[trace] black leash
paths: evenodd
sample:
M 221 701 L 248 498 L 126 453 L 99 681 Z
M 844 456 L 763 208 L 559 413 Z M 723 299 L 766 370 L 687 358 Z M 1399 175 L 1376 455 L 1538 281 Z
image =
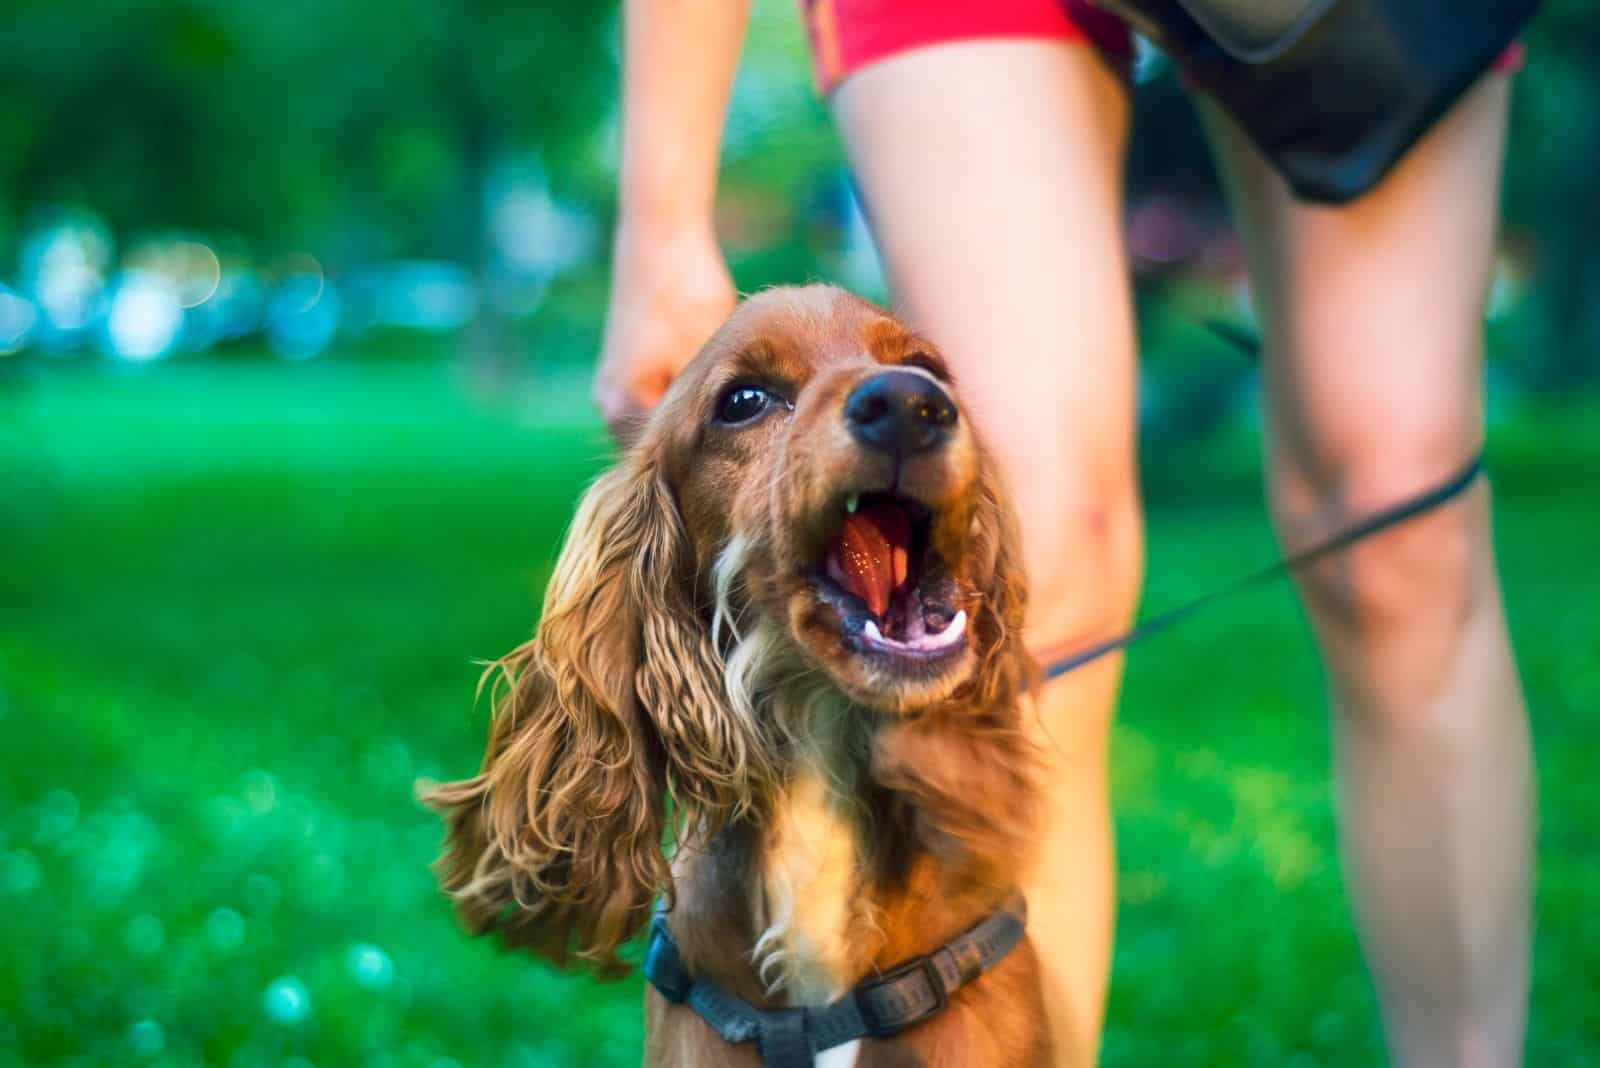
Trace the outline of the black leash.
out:
M 812 1068 L 817 1052 L 863 1037 L 888 1038 L 940 1013 L 953 993 L 996 965 L 1022 940 L 1026 919 L 1025 901 L 1016 893 L 1002 907 L 934 951 L 905 961 L 883 974 L 866 979 L 828 1006 L 762 1009 L 687 971 L 661 911 L 654 916 L 644 967 L 646 978 L 670 1002 L 687 1005 L 728 1043 L 754 1042 L 765 1068 Z
M 1227 585 L 1149 619 L 1123 634 L 1054 659 L 1041 660 L 1042 676 L 1048 681 L 1174 626 L 1213 603 L 1283 575 L 1326 556 L 1336 553 L 1365 538 L 1396 526 L 1445 504 L 1465 492 L 1483 473 L 1484 461 L 1481 452 L 1465 468 L 1442 483 L 1374 514 L 1322 542 L 1282 558 Z

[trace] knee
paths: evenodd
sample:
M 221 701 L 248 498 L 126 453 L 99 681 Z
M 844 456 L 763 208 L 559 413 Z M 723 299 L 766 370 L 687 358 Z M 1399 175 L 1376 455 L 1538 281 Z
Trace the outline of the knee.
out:
M 1136 483 L 1131 476 L 1099 479 L 1090 492 L 1067 492 L 1041 502 L 1037 493 L 1028 497 L 1022 523 L 1030 585 L 1028 643 L 1035 648 L 1087 642 L 1128 627 L 1137 607 L 1143 573 L 1143 529 Z
M 1485 487 L 1472 486 L 1465 495 L 1362 541 L 1303 570 L 1296 576 L 1310 614 L 1319 632 L 1356 652 L 1408 647 L 1414 638 L 1437 637 L 1437 648 L 1449 648 L 1471 618 L 1485 591 L 1490 535 Z M 1441 482 L 1464 455 L 1450 449 L 1451 461 L 1401 460 L 1396 451 L 1373 450 L 1370 459 L 1358 460 L 1333 477 L 1315 478 L 1274 474 L 1273 519 L 1287 551 L 1298 549 Z

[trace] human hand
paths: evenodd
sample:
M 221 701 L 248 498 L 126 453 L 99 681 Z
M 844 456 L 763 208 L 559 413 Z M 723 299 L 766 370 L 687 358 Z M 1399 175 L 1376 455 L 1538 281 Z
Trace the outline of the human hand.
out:
M 659 401 L 673 379 L 731 313 L 737 300 L 733 281 L 709 224 L 663 233 L 623 222 L 619 227 L 614 250 L 611 291 L 601 356 L 592 387 L 592 396 L 614 438 L 625 444 L 636 433 L 644 415 Z

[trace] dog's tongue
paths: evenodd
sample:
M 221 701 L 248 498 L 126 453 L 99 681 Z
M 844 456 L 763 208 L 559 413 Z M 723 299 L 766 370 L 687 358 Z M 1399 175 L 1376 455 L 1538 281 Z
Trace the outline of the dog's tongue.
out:
M 861 598 L 873 614 L 882 618 L 888 608 L 891 593 L 907 580 L 912 523 L 904 509 L 891 501 L 867 502 L 855 513 L 846 515 L 843 525 L 829 548 L 826 565 L 829 577 L 847 591 Z

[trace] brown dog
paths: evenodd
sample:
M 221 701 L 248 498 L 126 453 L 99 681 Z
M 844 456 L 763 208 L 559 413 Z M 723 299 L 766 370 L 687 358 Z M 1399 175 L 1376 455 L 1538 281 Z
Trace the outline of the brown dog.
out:
M 831 287 L 769 290 L 745 302 L 676 380 L 633 448 L 585 494 L 550 583 L 537 636 L 496 665 L 499 696 L 482 773 L 426 792 L 450 823 L 441 876 L 467 925 L 563 965 L 579 959 L 614 972 L 618 947 L 645 929 L 656 897 L 666 895 L 670 930 L 688 971 L 759 1007 L 827 1005 L 862 980 L 935 948 L 996 910 L 1020 881 L 1034 841 L 1036 753 L 1022 726 L 1028 663 L 1018 637 L 1025 603 L 1016 542 L 984 451 L 952 399 L 950 374 L 933 347 L 874 306 Z M 1028 1066 L 1048 1059 L 1036 961 L 1027 940 L 953 996 L 945 1010 L 891 1039 L 870 1038 L 838 1048 L 818 1063 Z M 693 1010 L 649 992 L 648 1065 L 759 1064 L 754 1046 L 727 1044 Z

